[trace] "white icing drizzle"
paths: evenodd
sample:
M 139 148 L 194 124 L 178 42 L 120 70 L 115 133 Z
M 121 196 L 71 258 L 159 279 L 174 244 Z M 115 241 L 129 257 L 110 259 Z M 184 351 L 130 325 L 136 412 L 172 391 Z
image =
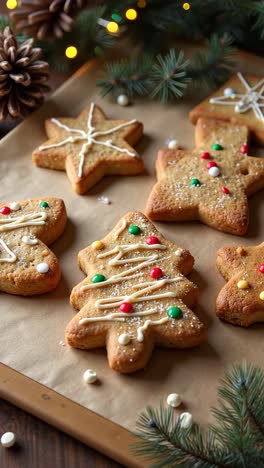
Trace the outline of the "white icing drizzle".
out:
M 95 131 L 95 129 L 92 125 L 93 114 L 94 110 L 94 103 L 92 102 L 89 110 L 87 122 L 87 131 L 80 129 L 73 128 L 69 127 L 61 122 L 57 118 L 52 118 L 51 121 L 59 127 L 69 133 L 75 133 L 76 137 L 72 135 L 63 140 L 59 142 L 48 145 L 40 146 L 39 149 L 40 151 L 52 148 L 63 146 L 68 143 L 74 143 L 78 141 L 84 141 L 81 149 L 79 153 L 80 162 L 78 168 L 78 177 L 81 178 L 83 173 L 83 167 L 86 155 L 88 148 L 94 144 L 97 145 L 101 145 L 105 147 L 111 148 L 120 152 L 125 153 L 133 157 L 137 155 L 125 148 L 121 148 L 113 144 L 112 140 L 98 141 L 97 138 L 98 137 L 109 135 L 136 122 L 136 119 L 131 120 L 122 124 L 116 125 L 116 126 L 104 131 Z
M 0 232 L 4 232 L 13 230 L 21 227 L 30 226 L 44 225 L 48 217 L 47 213 L 43 212 L 39 212 L 39 213 L 28 214 L 18 217 L 6 218 L 4 219 L 0 218 Z
M 17 258 L 15 254 L 13 253 L 2 239 L 0 239 L 0 243 L 4 249 L 10 256 L 11 257 L 1 258 L 0 259 L 0 263 L 6 262 L 10 263 L 14 263 L 15 262 Z
M 155 325 L 153 326 L 160 325 L 167 322 L 169 319 L 169 317 L 164 317 L 160 319 L 155 321 L 149 319 L 145 321 L 144 325 L 138 327 L 137 332 L 137 341 L 142 342 L 144 341 L 144 336 L 143 331 L 145 331 L 148 327 L 150 325 Z
M 137 263 L 135 267 L 128 268 L 100 283 L 91 283 L 81 286 L 82 291 L 88 289 L 102 287 L 108 284 L 114 284 L 140 276 L 144 273 L 137 272 L 159 260 L 159 256 L 156 252 L 147 257 L 139 255 L 133 258 L 123 258 L 123 256 L 129 252 L 137 250 L 166 250 L 167 246 L 160 244 L 154 244 L 150 245 L 141 243 L 136 244 L 118 245 L 107 252 L 98 254 L 97 258 L 115 257 L 109 260 L 108 264 L 112 266 L 126 265 L 130 263 Z M 117 296 L 113 296 L 97 299 L 94 304 L 97 309 L 106 309 L 116 308 L 124 302 L 136 303 L 177 296 L 176 292 L 169 291 L 164 293 L 150 294 L 168 284 L 184 280 L 184 277 L 179 275 L 174 278 L 163 278 L 159 280 L 149 281 L 139 283 L 132 286 L 133 291 L 130 295 Z M 109 313 L 102 316 L 89 317 L 80 319 L 79 324 L 104 321 L 125 322 L 128 318 L 148 316 L 160 312 L 158 308 L 137 312 L 133 312 L 126 314 L 119 312 Z M 137 332 L 137 340 L 141 343 L 144 339 L 144 332 L 149 325 L 157 325 L 165 323 L 171 319 L 167 316 L 154 321 L 154 320 L 147 319 L 144 324 L 138 327 Z M 117 232 L 125 227 L 123 222 Z
M 122 282 L 123 280 L 130 279 L 141 276 L 141 273 L 133 273 L 144 268 L 149 265 L 154 263 L 158 258 L 158 254 L 154 254 L 149 257 L 143 257 L 145 256 L 138 257 L 122 260 L 122 257 L 128 252 L 136 250 L 164 250 L 168 248 L 164 245 L 160 244 L 149 245 L 145 244 L 130 244 L 126 245 L 119 245 L 107 252 L 98 255 L 98 258 L 103 258 L 111 256 L 115 253 L 118 253 L 113 259 L 109 261 L 109 265 L 114 266 L 124 264 L 142 262 L 137 265 L 112 276 L 105 281 L 100 283 L 90 283 L 86 285 L 81 286 L 81 291 L 85 290 L 98 287 L 102 287 L 108 284 L 112 284 Z
M 255 86 L 251 87 L 240 72 L 237 75 L 239 79 L 244 86 L 246 90 L 245 94 L 240 94 L 234 93 L 229 96 L 224 95 L 209 99 L 210 103 L 214 104 L 223 105 L 230 105 L 234 106 L 234 110 L 238 113 L 242 113 L 246 112 L 250 109 L 252 109 L 258 119 L 264 122 L 264 115 L 262 109 L 264 106 L 264 78 L 259 81 Z
M 124 231 L 127 226 L 127 222 L 126 219 L 123 219 L 123 220 L 119 228 L 115 231 L 114 236 L 114 237 L 116 240 L 123 231 Z

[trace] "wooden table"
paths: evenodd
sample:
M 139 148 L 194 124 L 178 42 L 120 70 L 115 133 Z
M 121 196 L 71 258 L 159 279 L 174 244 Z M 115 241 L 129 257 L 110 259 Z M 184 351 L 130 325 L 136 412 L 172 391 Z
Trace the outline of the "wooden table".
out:
M 5 449 L 0 446 L 0 468 L 66 468 L 119 467 L 120 465 L 116 463 L 72 438 L 53 428 L 47 424 L 34 417 L 10 404 L 0 399 L 0 435 L 7 431 L 11 431 L 15 433 L 18 441 L 16 445 L 9 449 Z M 55 89 L 69 77 L 65 74 L 57 74 L 51 73 L 51 78 L 50 83 L 53 90 Z M 7 121 L 0 124 L 0 139 L 18 123 Z M 3 3 L 0 7 L 0 13 L 6 13 L 6 9 Z

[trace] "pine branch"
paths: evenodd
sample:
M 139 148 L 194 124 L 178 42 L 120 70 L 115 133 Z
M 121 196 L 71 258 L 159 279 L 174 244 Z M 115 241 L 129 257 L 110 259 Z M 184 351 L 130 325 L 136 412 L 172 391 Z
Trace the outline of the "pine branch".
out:
M 162 102 L 166 102 L 175 98 L 181 97 L 186 91 L 188 86 L 192 83 L 206 84 L 209 85 L 222 83 L 229 77 L 234 64 L 232 60 L 234 49 L 231 45 L 231 39 L 225 36 L 222 40 L 214 34 L 210 41 L 206 52 L 196 53 L 192 60 L 192 65 L 188 60 L 184 60 L 184 54 L 182 50 L 176 55 L 175 49 L 170 49 L 168 53 L 164 55 L 159 54 L 155 59 L 153 56 L 145 56 L 142 58 L 133 57 L 129 60 L 123 60 L 115 62 L 111 62 L 106 65 L 102 78 L 97 84 L 101 89 L 101 94 L 105 96 L 110 93 L 116 98 L 120 94 L 125 93 L 131 97 L 141 95 L 147 95 L 151 98 L 157 98 Z
M 150 407 L 140 415 L 137 425 L 138 431 L 134 436 L 136 441 L 132 444 L 133 452 L 143 460 L 153 462 L 150 466 L 157 467 L 211 468 L 215 467 L 230 468 L 259 468 L 264 467 L 264 409 L 263 405 L 264 397 L 264 371 L 258 368 L 244 364 L 240 366 L 234 366 L 225 376 L 219 389 L 219 409 L 212 409 L 216 419 L 216 424 L 209 427 L 205 435 L 200 427 L 196 426 L 194 430 L 181 429 L 179 421 L 172 408 L 167 408 L 161 403 L 158 411 Z

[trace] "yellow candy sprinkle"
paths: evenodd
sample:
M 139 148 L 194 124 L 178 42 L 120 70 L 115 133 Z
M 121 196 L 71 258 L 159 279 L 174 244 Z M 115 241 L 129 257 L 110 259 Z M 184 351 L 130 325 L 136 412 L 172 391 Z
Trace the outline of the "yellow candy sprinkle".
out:
M 264 291 L 262 291 L 259 296 L 259 297 L 263 302 L 264 300 Z
M 102 241 L 98 240 L 96 242 L 95 240 L 92 244 L 92 248 L 95 250 L 100 250 L 104 248 L 104 243 Z
M 249 287 L 249 283 L 245 280 L 241 280 L 237 283 L 237 287 L 240 289 L 248 289 Z

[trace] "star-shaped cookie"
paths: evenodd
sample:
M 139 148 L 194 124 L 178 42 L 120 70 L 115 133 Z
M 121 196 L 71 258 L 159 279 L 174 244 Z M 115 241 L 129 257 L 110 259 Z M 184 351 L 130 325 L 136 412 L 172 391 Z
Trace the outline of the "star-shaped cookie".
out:
M 243 247 L 227 247 L 220 249 L 217 253 L 216 265 L 221 274 L 228 282 L 222 289 L 219 294 L 216 303 L 216 312 L 219 318 L 236 325 L 247 327 L 254 323 L 264 321 L 264 243 L 257 246 Z
M 8 293 L 26 296 L 45 293 L 55 288 L 60 280 L 60 269 L 58 260 L 51 250 L 46 246 L 52 243 L 63 233 L 67 220 L 64 202 L 60 199 L 46 197 L 43 199 L 37 198 L 14 202 L 7 204 L 0 204 L 0 290 Z
M 164 221 L 180 221 L 199 220 L 204 223 L 219 230 L 243 236 L 247 231 L 249 219 L 247 196 L 251 195 L 264 187 L 264 159 L 247 156 L 248 148 L 248 128 L 243 126 L 234 126 L 222 121 L 200 118 L 197 123 L 195 133 L 197 148 L 192 152 L 177 150 L 163 149 L 159 151 L 156 165 L 158 182 L 154 187 L 147 202 L 146 212 L 150 219 Z
M 253 138 L 260 144 L 264 144 L 264 78 L 249 74 L 242 74 L 240 72 L 233 76 L 218 90 L 195 107 L 190 113 L 190 120 L 195 124 L 199 117 L 206 117 L 216 119 L 221 119 L 237 125 L 245 125 L 251 130 Z
M 90 103 L 77 118 L 52 118 L 45 121 L 47 135 L 49 139 L 33 152 L 32 157 L 35 164 L 41 167 L 58 170 L 66 170 L 69 179 L 74 189 L 79 195 L 86 192 L 106 175 L 132 175 L 141 173 L 144 169 L 144 162 L 137 153 L 130 145 L 134 145 L 141 138 L 143 131 L 143 125 L 134 119 L 129 121 L 121 120 L 112 121 L 107 119 L 101 108 L 93 103 Z
M 88 349 L 106 346 L 110 368 L 120 372 L 129 373 L 144 368 L 150 358 L 154 346 L 185 348 L 196 346 L 205 338 L 205 330 L 203 325 L 190 309 L 197 304 L 198 288 L 185 277 L 192 270 L 194 259 L 188 251 L 167 240 L 158 232 L 150 221 L 141 212 L 130 212 L 122 218 L 115 228 L 103 240 L 97 241 L 80 252 L 78 257 L 79 265 L 87 276 L 85 280 L 74 288 L 71 295 L 71 305 L 79 311 L 67 326 L 66 339 L 69 345 L 76 348 Z

